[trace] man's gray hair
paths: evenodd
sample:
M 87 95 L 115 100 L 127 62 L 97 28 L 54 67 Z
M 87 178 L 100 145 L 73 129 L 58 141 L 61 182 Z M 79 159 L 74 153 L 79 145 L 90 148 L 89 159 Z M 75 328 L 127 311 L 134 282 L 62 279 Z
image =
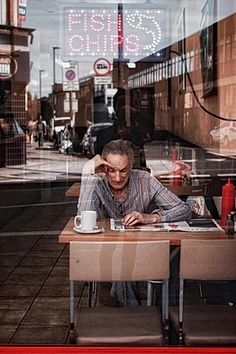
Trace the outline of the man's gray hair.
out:
M 103 149 L 102 156 L 106 161 L 106 157 L 110 154 L 121 155 L 127 155 L 129 159 L 131 167 L 133 165 L 134 157 L 134 155 L 132 147 L 130 142 L 126 140 L 120 139 L 116 140 L 113 140 L 106 144 Z

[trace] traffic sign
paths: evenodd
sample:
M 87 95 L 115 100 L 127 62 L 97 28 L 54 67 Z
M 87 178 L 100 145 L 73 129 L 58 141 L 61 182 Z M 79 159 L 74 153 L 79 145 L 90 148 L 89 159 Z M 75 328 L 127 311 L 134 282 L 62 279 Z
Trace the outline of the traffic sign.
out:
M 95 61 L 93 66 L 94 68 L 95 73 L 100 76 L 104 76 L 108 74 L 111 70 L 111 65 L 109 61 L 107 59 L 103 58 L 100 58 Z
M 27 4 L 27 0 L 19 0 L 18 7 L 18 12 L 19 20 L 21 21 L 25 21 L 26 19 L 26 12 Z
M 95 76 L 94 79 L 94 84 L 97 85 L 108 85 L 112 83 L 112 79 L 111 76 Z
M 69 111 L 70 113 L 70 101 L 65 99 L 64 100 L 64 112 L 68 113 Z
M 69 69 L 65 72 L 65 76 L 68 81 L 71 81 L 75 80 L 76 75 L 75 70 L 71 69 Z
M 79 89 L 78 70 L 77 65 L 72 65 L 72 63 L 69 67 L 63 68 L 63 90 L 66 91 L 75 91 L 79 90 Z

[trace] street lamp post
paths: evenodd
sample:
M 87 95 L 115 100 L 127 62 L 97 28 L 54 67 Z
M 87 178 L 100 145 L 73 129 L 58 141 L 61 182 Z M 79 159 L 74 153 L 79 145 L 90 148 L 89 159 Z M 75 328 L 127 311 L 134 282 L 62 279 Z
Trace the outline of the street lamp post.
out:
M 56 58 L 55 54 L 56 50 L 60 49 L 61 48 L 57 46 L 53 46 L 53 84 L 52 91 L 53 107 L 53 118 L 55 118 L 56 114 L 56 104 L 55 100 L 56 96 L 55 92 L 56 76 Z
M 40 117 L 37 124 L 37 130 L 38 144 L 40 146 L 38 147 L 43 146 L 43 136 L 42 119 L 42 73 L 46 71 L 42 69 L 40 69 L 39 72 L 39 101 L 40 105 L 39 110 Z
M 40 110 L 40 117 L 42 117 L 42 99 L 41 101 L 42 93 L 42 73 L 46 71 L 42 69 L 40 69 L 39 72 L 39 94 Z
M 39 72 L 39 98 L 41 103 L 42 91 L 42 73 L 46 71 L 42 69 L 40 69 Z
M 55 55 L 55 51 L 58 49 L 59 49 L 61 48 L 57 46 L 53 46 L 53 86 L 55 85 L 56 81 L 56 64 L 55 59 L 56 59 Z

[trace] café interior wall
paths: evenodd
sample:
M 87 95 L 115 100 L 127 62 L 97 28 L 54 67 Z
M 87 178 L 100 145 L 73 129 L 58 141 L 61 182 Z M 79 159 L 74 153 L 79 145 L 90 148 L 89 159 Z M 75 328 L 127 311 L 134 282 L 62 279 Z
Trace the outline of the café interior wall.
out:
M 235 101 L 236 93 L 236 14 L 229 17 L 223 21 L 219 22 L 218 31 L 219 35 L 217 51 L 217 61 L 219 64 L 217 67 L 218 86 L 219 104 L 219 111 L 220 115 L 230 118 L 236 118 L 236 105 Z
M 194 51 L 194 70 L 189 74 L 195 91 L 202 105 L 209 111 L 217 115 L 228 118 L 236 118 L 236 105 L 235 103 L 236 91 L 236 15 L 235 14 L 218 22 L 216 26 L 216 60 L 214 66 L 214 70 L 216 70 L 216 76 L 214 82 L 215 91 L 207 97 L 203 98 L 203 89 L 200 59 L 200 49 L 199 32 L 196 33 L 186 38 L 186 52 Z M 188 78 L 186 76 L 186 84 L 185 91 L 181 91 L 178 77 L 173 77 L 168 80 L 163 80 L 155 84 L 155 129 L 167 130 L 180 137 L 202 147 L 208 148 L 210 143 L 209 135 L 210 131 L 216 127 L 220 127 L 221 120 L 206 113 L 199 105 L 194 97 Z M 219 152 L 222 148 L 222 143 L 217 143 L 214 148 Z M 177 44 L 174 44 L 170 49 L 177 50 Z

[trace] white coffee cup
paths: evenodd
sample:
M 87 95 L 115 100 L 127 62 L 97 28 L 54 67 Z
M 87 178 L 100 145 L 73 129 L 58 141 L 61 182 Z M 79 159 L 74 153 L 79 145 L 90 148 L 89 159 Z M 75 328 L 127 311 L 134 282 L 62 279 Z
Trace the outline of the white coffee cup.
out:
M 95 211 L 81 211 L 81 215 L 79 215 L 75 216 L 74 221 L 75 228 L 76 227 L 80 227 L 82 231 L 83 230 L 94 230 L 96 227 L 97 216 L 97 212 Z M 79 220 L 79 225 L 78 223 Z

